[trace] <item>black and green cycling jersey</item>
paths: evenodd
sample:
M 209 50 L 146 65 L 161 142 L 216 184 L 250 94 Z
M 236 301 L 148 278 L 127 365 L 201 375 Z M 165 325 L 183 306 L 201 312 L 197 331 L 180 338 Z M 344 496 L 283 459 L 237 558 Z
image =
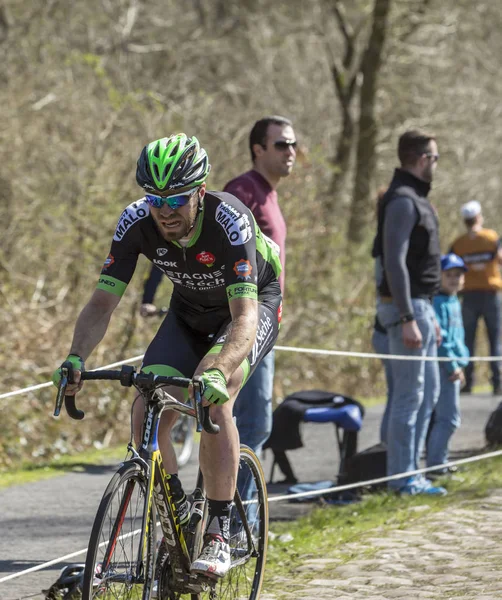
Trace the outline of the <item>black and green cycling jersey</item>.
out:
M 186 245 L 166 241 L 159 231 L 150 213 L 150 207 L 144 198 L 129 205 L 119 218 L 109 254 L 103 267 L 97 288 L 121 296 L 132 278 L 140 253 L 145 256 L 166 274 L 173 284 L 171 308 L 187 324 L 202 332 L 211 332 L 229 316 L 229 302 L 236 298 L 250 298 L 280 306 L 281 294 L 278 279 L 281 267 L 277 245 L 260 231 L 250 210 L 230 193 L 207 191 L 204 197 L 203 209 L 196 222 L 195 232 Z

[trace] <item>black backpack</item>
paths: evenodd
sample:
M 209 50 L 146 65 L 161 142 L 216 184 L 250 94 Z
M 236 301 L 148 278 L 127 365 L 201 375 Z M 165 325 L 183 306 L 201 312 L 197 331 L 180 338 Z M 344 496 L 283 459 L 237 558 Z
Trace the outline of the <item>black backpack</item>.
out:
M 502 445 L 502 401 L 495 410 L 491 414 L 485 427 L 485 436 L 488 446 L 498 446 Z

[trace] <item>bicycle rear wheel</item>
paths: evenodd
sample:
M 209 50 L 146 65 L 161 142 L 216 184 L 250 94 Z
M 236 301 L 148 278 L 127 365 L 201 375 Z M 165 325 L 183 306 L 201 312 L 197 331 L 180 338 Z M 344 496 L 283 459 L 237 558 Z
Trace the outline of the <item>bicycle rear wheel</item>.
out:
M 232 566 L 227 575 L 218 582 L 215 589 L 217 600 L 255 600 L 259 598 L 265 570 L 266 555 L 268 544 L 268 502 L 265 478 L 260 461 L 249 447 L 241 445 L 238 479 L 238 489 L 243 494 L 242 502 L 238 492 L 231 512 L 229 541 Z M 191 600 L 212 600 L 211 592 L 205 592 L 198 595 L 192 595 Z M 245 522 L 248 526 L 247 532 Z
M 186 465 L 190 459 L 193 451 L 194 443 L 194 422 L 193 418 L 183 414 L 182 413 L 171 430 L 171 438 L 177 458 L 178 467 L 180 468 Z
M 144 473 L 138 464 L 129 462 L 124 464 L 112 478 L 104 494 L 97 512 L 92 530 L 88 549 L 84 574 L 82 600 L 149 600 L 151 595 L 155 549 L 155 525 L 152 511 L 150 511 L 146 542 L 141 535 L 147 485 Z

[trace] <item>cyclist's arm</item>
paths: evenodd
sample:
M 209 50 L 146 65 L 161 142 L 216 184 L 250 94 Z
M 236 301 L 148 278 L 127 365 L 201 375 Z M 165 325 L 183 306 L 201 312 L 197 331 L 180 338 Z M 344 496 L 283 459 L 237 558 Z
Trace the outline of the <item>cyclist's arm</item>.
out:
M 105 335 L 112 313 L 120 301 L 120 296 L 108 292 L 100 289 L 96 289 L 87 304 L 82 310 L 77 320 L 74 332 L 70 353 L 78 355 L 85 361 Z
M 215 363 L 211 366 L 220 370 L 223 374 L 227 382 L 239 366 L 250 352 L 254 343 L 256 335 L 258 320 L 258 304 L 257 300 L 249 298 L 237 298 L 229 301 L 229 307 L 232 319 L 232 326 L 220 353 L 218 354 Z

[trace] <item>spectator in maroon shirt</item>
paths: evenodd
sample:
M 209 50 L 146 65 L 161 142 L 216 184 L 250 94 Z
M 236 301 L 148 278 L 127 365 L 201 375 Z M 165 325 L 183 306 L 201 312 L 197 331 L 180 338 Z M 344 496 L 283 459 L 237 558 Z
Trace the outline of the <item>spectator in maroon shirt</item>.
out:
M 251 131 L 249 141 L 252 163 L 251 169 L 227 183 L 224 191 L 232 194 L 242 201 L 252 212 L 262 232 L 274 241 L 279 247 L 283 269 L 280 279 L 281 287 L 284 293 L 286 224 L 279 205 L 276 188 L 281 178 L 288 176 L 294 166 L 296 155 L 296 137 L 290 120 L 279 116 L 269 116 L 256 122 Z M 234 414 L 241 441 L 259 454 L 272 429 L 272 405 L 274 366 L 274 351 L 272 350 L 261 362 L 241 391 L 234 405 Z

